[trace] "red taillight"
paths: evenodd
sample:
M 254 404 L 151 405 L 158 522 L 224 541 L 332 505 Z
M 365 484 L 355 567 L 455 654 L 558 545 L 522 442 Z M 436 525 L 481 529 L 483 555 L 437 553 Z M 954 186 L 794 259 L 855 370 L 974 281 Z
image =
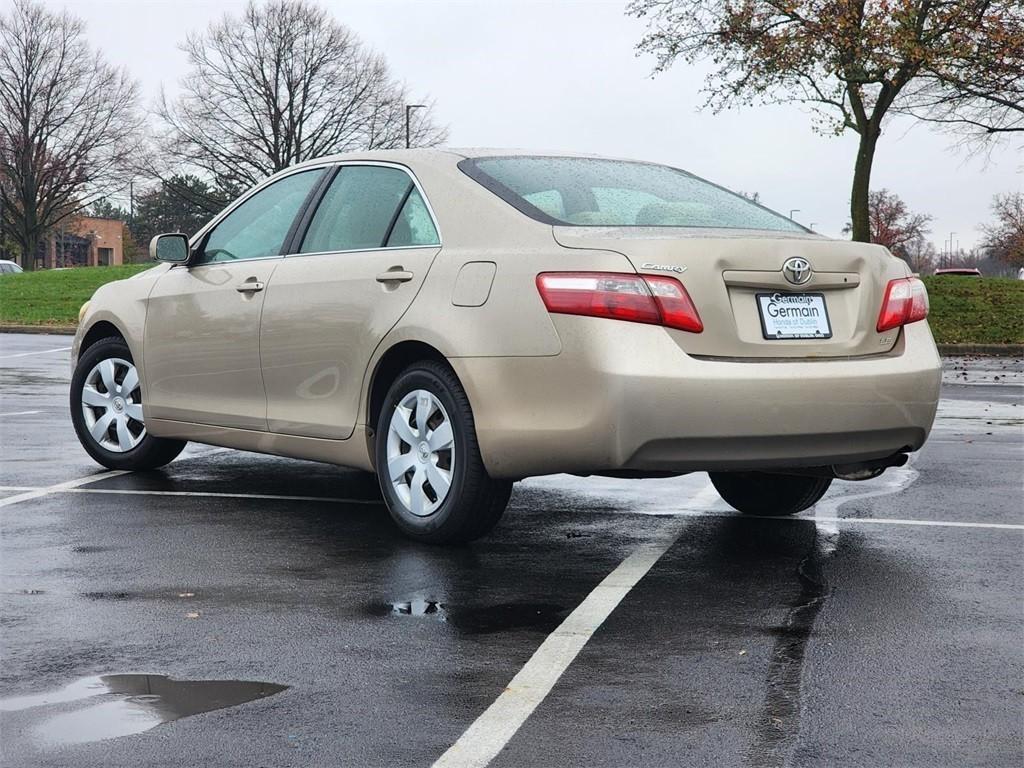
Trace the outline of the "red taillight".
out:
M 927 292 L 923 282 L 916 278 L 902 278 L 889 281 L 886 289 L 876 328 L 879 333 L 924 319 L 928 316 L 929 306 Z
M 643 323 L 656 324 L 696 333 L 701 333 L 703 326 L 695 307 L 682 284 L 671 277 L 632 275 L 628 274 L 571 272 L 567 273 L 541 273 L 537 278 L 538 289 L 549 312 L 610 318 Z

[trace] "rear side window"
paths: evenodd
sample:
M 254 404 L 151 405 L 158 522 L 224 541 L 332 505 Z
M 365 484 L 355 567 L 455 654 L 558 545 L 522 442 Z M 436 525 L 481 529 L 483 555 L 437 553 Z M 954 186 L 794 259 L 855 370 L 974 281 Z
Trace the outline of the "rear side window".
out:
M 410 196 L 415 189 L 410 176 L 400 169 L 378 166 L 343 166 L 320 203 L 302 243 L 300 253 L 312 253 L 381 248 L 404 213 Z M 407 238 L 411 236 L 412 227 L 406 219 L 405 233 Z
M 414 187 L 410 191 L 406 200 L 395 222 L 386 244 L 389 247 L 404 247 L 426 245 L 435 245 L 439 243 L 438 234 L 430 214 L 418 190 Z
M 469 176 L 524 213 L 542 222 L 558 225 L 629 227 L 634 226 L 699 227 L 806 232 L 804 228 L 787 218 L 716 185 L 681 170 L 654 164 L 591 158 L 523 156 L 470 158 L 460 161 L 458 167 Z

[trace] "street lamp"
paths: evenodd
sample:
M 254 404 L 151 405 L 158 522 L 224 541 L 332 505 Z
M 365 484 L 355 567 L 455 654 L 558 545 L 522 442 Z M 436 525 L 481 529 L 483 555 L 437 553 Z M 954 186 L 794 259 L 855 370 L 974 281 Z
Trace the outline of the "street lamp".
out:
M 794 215 L 796 212 L 800 212 L 801 209 L 791 209 L 790 211 L 789 218 L 794 221 Z
M 405 146 L 407 149 L 411 147 L 410 128 L 410 117 L 412 110 L 419 108 L 426 108 L 427 105 L 421 104 L 409 104 L 405 106 Z

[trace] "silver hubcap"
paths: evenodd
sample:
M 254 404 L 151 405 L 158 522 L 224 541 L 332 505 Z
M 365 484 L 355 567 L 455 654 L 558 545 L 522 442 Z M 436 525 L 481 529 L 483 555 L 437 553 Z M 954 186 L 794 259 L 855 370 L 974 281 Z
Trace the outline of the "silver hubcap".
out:
M 140 382 L 137 370 L 132 363 L 118 358 L 110 358 L 101 361 L 91 369 L 85 380 L 82 392 L 82 409 L 86 426 L 95 442 L 106 450 L 113 452 L 126 452 L 136 447 L 146 434 L 142 412 Z
M 415 390 L 403 396 L 392 415 L 387 440 L 388 475 L 397 496 L 408 512 L 419 517 L 430 516 L 443 503 L 449 492 L 455 463 L 454 436 L 450 419 L 440 401 L 431 393 L 425 390 Z

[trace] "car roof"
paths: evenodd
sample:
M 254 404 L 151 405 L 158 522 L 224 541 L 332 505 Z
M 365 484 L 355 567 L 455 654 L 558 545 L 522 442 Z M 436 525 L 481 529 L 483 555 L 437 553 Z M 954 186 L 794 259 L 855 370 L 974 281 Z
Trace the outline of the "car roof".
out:
M 450 164 L 454 161 L 471 158 L 518 156 L 549 157 L 572 157 L 613 160 L 623 160 L 629 162 L 645 162 L 634 160 L 583 153 L 554 150 L 541 150 L 518 148 L 414 148 L 412 149 L 391 149 L 355 151 L 324 156 L 299 163 L 295 167 L 331 162 L 355 161 L 359 160 L 397 163 L 402 164 L 433 163 Z

